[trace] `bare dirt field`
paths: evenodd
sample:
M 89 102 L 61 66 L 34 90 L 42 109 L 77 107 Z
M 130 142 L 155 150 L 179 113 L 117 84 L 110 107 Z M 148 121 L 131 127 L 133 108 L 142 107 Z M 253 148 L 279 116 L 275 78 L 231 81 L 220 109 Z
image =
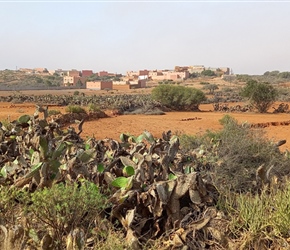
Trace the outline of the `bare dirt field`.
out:
M 103 118 L 98 120 L 85 122 L 83 126 L 83 133 L 81 134 L 84 138 L 94 136 L 98 139 L 110 138 L 118 140 L 121 133 L 129 133 L 133 135 L 140 135 L 145 129 L 152 133 L 155 137 L 161 137 L 162 132 L 170 130 L 174 133 L 178 132 L 190 134 L 204 133 L 207 129 L 214 130 L 218 130 L 222 127 L 218 121 L 226 114 L 229 114 L 235 118 L 240 122 L 257 123 L 268 123 L 267 127 L 263 128 L 266 136 L 276 142 L 283 139 L 287 140 L 286 144 L 279 148 L 283 151 L 287 149 L 290 150 L 290 125 L 282 125 L 281 122 L 290 121 L 290 114 L 285 113 L 279 114 L 274 114 L 270 113 L 266 114 L 248 113 L 233 113 L 211 112 L 214 107 L 211 104 L 207 105 L 201 105 L 200 108 L 202 112 L 169 112 L 164 115 L 125 115 L 115 116 L 111 115 L 111 111 L 106 113 L 110 116 L 107 118 Z M 0 121 L 8 118 L 13 120 L 24 114 L 33 114 L 35 110 L 35 105 L 26 103 L 22 104 L 0 103 Z M 65 107 L 51 107 L 51 108 L 65 113 Z

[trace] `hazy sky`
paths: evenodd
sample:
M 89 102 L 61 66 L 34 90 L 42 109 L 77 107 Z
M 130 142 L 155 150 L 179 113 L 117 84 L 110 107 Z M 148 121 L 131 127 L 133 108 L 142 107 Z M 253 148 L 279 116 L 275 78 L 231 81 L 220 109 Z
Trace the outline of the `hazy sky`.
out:
M 157 1 L 122 2 L 112 1 L 44 1 L 0 1 L 0 69 L 30 68 L 43 67 L 50 69 L 91 69 L 95 72 L 103 70 L 116 73 L 124 73 L 129 70 L 148 69 L 172 69 L 176 66 L 201 65 L 208 67 L 230 67 L 236 74 L 261 74 L 269 70 L 290 71 L 290 2 L 274 1 L 207 1 Z

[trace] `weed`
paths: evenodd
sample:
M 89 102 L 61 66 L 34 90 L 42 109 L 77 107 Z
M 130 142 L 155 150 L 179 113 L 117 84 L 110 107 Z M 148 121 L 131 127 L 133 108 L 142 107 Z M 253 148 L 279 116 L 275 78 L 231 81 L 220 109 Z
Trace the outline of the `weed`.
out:
M 88 108 L 89 112 L 96 112 L 100 111 L 100 109 L 99 105 L 91 103 L 88 105 Z
M 63 183 L 54 185 L 50 188 L 45 188 L 42 190 L 38 190 L 30 196 L 32 204 L 29 207 L 29 211 L 33 213 L 37 221 L 45 227 L 51 227 L 59 245 L 62 241 L 62 237 L 69 234 L 74 228 L 86 228 L 88 229 L 100 212 L 104 209 L 105 203 L 105 199 L 100 193 L 98 188 L 95 184 L 81 179 L 80 183 Z
M 61 114 L 61 111 L 57 110 L 48 110 L 48 116 L 57 115 Z
M 19 213 L 22 209 L 22 205 L 21 204 L 23 200 L 23 199 L 27 197 L 27 193 L 14 187 L 0 186 L 0 224 L 4 225 L 8 223 L 13 224 L 14 224 Z
M 70 105 L 66 107 L 66 112 L 71 113 L 79 113 L 77 114 L 82 113 L 86 113 L 85 109 L 78 105 Z

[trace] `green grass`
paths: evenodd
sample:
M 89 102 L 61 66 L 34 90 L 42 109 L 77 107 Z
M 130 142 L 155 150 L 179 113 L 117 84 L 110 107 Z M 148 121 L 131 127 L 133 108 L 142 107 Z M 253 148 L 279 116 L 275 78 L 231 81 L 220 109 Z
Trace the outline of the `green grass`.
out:
M 82 113 L 86 113 L 86 110 L 80 106 L 78 105 L 70 105 L 66 107 L 66 112 L 71 113 L 75 113 L 79 114 Z
M 61 114 L 61 111 L 57 110 L 48 110 L 48 114 L 49 116 Z
M 99 112 L 100 110 L 100 109 L 99 105 L 92 103 L 91 102 L 88 106 L 89 113 L 90 112 Z

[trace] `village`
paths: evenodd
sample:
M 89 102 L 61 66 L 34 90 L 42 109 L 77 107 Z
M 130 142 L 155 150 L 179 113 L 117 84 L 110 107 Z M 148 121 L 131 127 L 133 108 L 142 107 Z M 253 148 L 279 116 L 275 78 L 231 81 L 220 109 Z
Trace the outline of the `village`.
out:
M 33 74 L 40 75 L 57 75 L 63 77 L 62 87 L 98 90 L 123 90 L 141 88 L 146 88 L 148 81 L 160 82 L 165 81 L 181 82 L 193 76 L 195 76 L 204 72 L 211 72 L 214 76 L 223 77 L 231 74 L 230 68 L 226 67 L 213 68 L 211 67 L 206 67 L 202 65 L 197 65 L 195 66 L 183 66 L 185 67 L 175 66 L 173 70 L 149 70 L 127 71 L 126 75 L 104 71 L 95 72 L 92 70 L 79 70 L 75 69 L 69 70 L 64 70 L 60 69 L 54 70 L 48 70 L 45 68 L 36 68 L 32 69 L 24 68 L 20 68 L 19 71 L 29 75 Z

